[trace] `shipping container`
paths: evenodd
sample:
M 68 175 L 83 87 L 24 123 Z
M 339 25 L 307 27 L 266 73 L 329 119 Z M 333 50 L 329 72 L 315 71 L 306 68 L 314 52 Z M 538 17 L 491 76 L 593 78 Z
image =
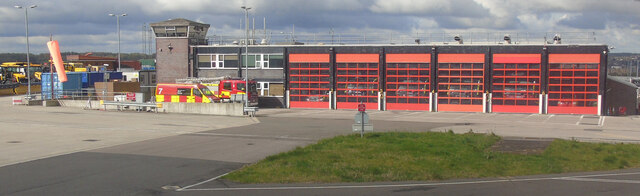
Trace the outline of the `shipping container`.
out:
M 59 82 L 57 73 L 53 74 L 53 78 L 51 78 L 51 73 L 43 73 L 41 77 L 43 79 L 41 80 L 42 86 L 41 84 L 42 99 L 51 99 L 52 89 L 52 84 L 51 79 L 53 79 L 53 92 L 55 98 L 58 99 L 68 97 L 75 93 L 79 93 L 82 89 L 82 72 L 69 72 L 66 73 L 68 81 L 63 83 L 64 82 Z

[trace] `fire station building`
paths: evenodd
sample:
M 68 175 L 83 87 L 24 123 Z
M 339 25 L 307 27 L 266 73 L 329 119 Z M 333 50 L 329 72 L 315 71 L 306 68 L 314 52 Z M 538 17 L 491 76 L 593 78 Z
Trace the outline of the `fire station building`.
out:
M 358 103 L 365 103 L 368 109 L 432 111 L 523 113 L 558 114 L 581 114 L 604 115 L 608 48 L 606 45 L 586 45 L 546 44 L 533 45 L 511 44 L 467 45 L 461 44 L 419 45 L 267 45 L 248 45 L 248 53 L 243 45 L 192 45 L 184 51 L 189 60 L 181 63 L 162 64 L 163 55 L 175 55 L 176 50 L 166 47 L 173 46 L 170 39 L 157 37 L 163 44 L 157 44 L 158 56 L 157 68 L 160 81 L 165 74 L 161 70 L 173 70 L 166 75 L 172 78 L 233 76 L 242 77 L 246 74 L 259 83 L 258 89 L 265 101 L 283 107 L 292 108 L 356 109 Z M 248 65 L 248 74 L 244 70 L 245 58 Z M 163 23 L 154 23 L 159 27 Z

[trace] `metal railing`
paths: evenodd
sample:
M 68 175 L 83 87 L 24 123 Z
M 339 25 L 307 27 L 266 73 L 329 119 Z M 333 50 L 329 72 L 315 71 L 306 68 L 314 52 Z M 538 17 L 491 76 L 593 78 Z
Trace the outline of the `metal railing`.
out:
M 376 44 L 459 44 L 453 37 L 461 36 L 464 44 L 505 44 L 505 35 L 510 36 L 511 44 L 552 44 L 556 35 L 560 37 L 562 44 L 599 44 L 595 32 L 422 32 L 410 34 L 402 33 L 295 33 L 283 33 L 275 34 L 270 32 L 266 34 L 258 34 L 250 39 L 250 44 L 260 44 L 264 38 L 267 45 L 272 45 L 280 43 L 287 43 L 300 42 L 309 45 L 345 45 Z M 244 41 L 244 35 L 215 34 L 207 37 L 209 45 L 232 45 L 237 44 L 242 45 Z
M 55 91 L 53 99 L 79 100 L 97 100 L 118 101 L 126 101 L 127 92 L 108 92 L 103 90 L 97 89 L 81 89 L 83 90 L 61 91 Z M 51 92 L 43 92 L 38 96 L 44 100 L 52 100 Z

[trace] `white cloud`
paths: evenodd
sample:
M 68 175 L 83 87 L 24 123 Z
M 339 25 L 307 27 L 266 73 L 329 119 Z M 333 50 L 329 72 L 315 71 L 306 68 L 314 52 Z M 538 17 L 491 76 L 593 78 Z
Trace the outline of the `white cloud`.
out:
M 115 19 L 106 15 L 110 13 L 128 13 L 127 17 L 120 19 L 123 32 L 123 51 L 137 52 L 142 38 L 139 33 L 141 26 L 145 23 L 162 21 L 171 18 L 183 18 L 211 24 L 210 34 L 232 34 L 240 32 L 239 23 L 242 18 L 242 10 L 238 7 L 245 5 L 252 7 L 251 15 L 256 17 L 256 28 L 262 28 L 261 17 L 266 17 L 269 30 L 273 32 L 290 32 L 292 24 L 296 24 L 296 32 L 325 33 L 332 27 L 336 33 L 361 32 L 387 34 L 414 34 L 420 32 L 455 32 L 472 35 L 477 32 L 514 32 L 535 33 L 556 31 L 573 32 L 596 32 L 598 41 L 617 46 L 619 52 L 640 52 L 639 41 L 640 2 L 633 0 L 540 0 L 518 1 L 496 0 L 329 0 L 317 1 L 295 0 L 186 0 L 182 1 L 168 0 L 107 0 L 97 1 L 75 0 L 37 1 L 39 7 L 29 11 L 31 41 L 34 45 L 41 39 L 46 41 L 50 32 L 64 42 L 69 50 L 104 51 L 115 51 Z M 14 2 L 0 1 L 0 44 L 4 45 L 0 52 L 24 52 L 24 11 L 13 8 Z

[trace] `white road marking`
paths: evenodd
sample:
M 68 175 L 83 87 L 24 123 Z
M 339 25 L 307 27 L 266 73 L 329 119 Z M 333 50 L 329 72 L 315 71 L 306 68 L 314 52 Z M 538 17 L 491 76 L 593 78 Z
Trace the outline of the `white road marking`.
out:
M 526 117 L 524 118 L 528 118 L 531 117 L 535 115 L 538 115 L 536 114 L 531 114 Z
M 561 178 L 558 180 L 566 180 L 575 181 L 594 182 L 598 182 L 617 183 L 625 183 L 636 184 L 640 184 L 640 181 L 632 180 L 625 180 L 607 179 L 603 179 L 585 178 L 576 178 L 569 177 L 565 178 Z
M 581 115 L 581 116 L 577 122 L 576 121 L 576 125 L 580 125 L 581 120 L 584 118 L 584 115 Z
M 599 125 L 601 128 L 604 124 L 606 117 L 607 116 L 601 116 L 599 120 Z
M 228 172 L 223 174 L 212 178 L 195 184 L 189 185 L 179 189 L 176 189 L 176 191 L 182 191 L 192 187 L 200 185 L 211 181 L 216 180 L 220 178 L 229 174 L 231 172 Z
M 316 140 L 309 138 L 292 137 L 284 136 L 268 136 L 256 135 L 238 134 L 234 134 L 214 133 L 186 133 L 186 135 L 203 135 L 212 136 L 231 137 L 250 138 L 272 139 L 292 140 L 314 141 L 316 141 Z
M 549 117 L 542 122 L 545 123 L 546 123 L 554 116 L 556 115 L 552 114 L 550 115 L 549 116 Z
M 559 177 L 535 178 L 512 179 L 492 180 L 471 181 L 455 182 L 427 183 L 405 184 L 392 184 L 370 185 L 355 185 L 333 186 L 303 186 L 297 187 L 293 186 L 285 187 L 255 187 L 233 188 L 209 188 L 189 189 L 189 188 L 209 182 L 218 178 L 212 179 L 177 190 L 179 191 L 229 191 L 252 190 L 290 190 L 313 189 L 340 189 L 363 188 L 378 188 L 401 187 L 431 186 L 452 185 L 481 184 L 491 183 L 510 182 L 542 181 L 545 180 L 565 180 L 588 181 L 595 181 L 617 183 L 640 183 L 640 181 L 624 180 L 593 179 L 589 179 L 585 177 L 621 176 L 626 175 L 638 175 L 640 172 L 630 172 L 628 173 L 622 173 L 600 174 L 575 176 Z

